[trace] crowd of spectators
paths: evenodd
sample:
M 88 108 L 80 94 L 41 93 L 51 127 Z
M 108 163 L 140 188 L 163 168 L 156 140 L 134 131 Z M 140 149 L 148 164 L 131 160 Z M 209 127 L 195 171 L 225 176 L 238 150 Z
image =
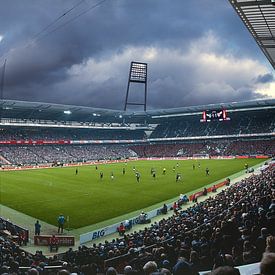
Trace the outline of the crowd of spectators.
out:
M 275 152 L 275 143 L 274 139 L 266 137 L 259 140 L 244 140 L 244 136 L 241 140 L 233 140 L 228 138 L 205 140 L 180 141 L 176 143 L 165 144 L 127 145 L 84 145 L 63 145 L 30 145 L 15 144 L 11 146 L 5 145 L 0 145 L 0 165 L 11 164 L 37 164 L 57 162 L 65 162 L 63 163 L 83 161 L 125 158 L 134 156 L 145 157 L 174 157 L 178 156 L 189 157 L 198 154 L 207 154 L 211 156 L 246 155 L 257 155 L 261 154 L 265 155 L 274 156 Z M 161 121 L 148 138 L 156 138 L 195 137 L 201 136 L 206 137 L 218 135 L 263 134 L 269 134 L 275 132 L 274 111 L 270 110 L 261 110 L 263 111 L 245 112 L 233 112 L 229 113 L 230 121 L 224 121 L 200 122 L 198 115 L 173 118 Z M 15 142 L 30 141 L 60 141 L 77 140 L 81 141 L 88 140 L 144 140 L 146 136 L 145 130 L 107 129 L 55 128 L 33 127 L 7 127 L 2 126 L 0 129 L 0 141 L 11 141 Z
M 206 154 L 212 156 L 233 156 L 240 155 L 238 156 L 247 155 L 266 155 L 271 156 L 275 155 L 275 139 L 271 139 L 269 140 L 224 140 L 210 141 L 200 142 L 202 141 L 194 142 L 187 142 L 183 143 L 167 144 L 164 143 L 160 144 L 140 145 L 130 146 L 130 150 L 131 149 L 137 153 L 139 157 L 174 157 L 178 156 L 187 157 L 191 157 L 197 154 Z
M 197 116 L 185 118 L 177 118 L 162 122 L 158 125 L 149 138 L 162 138 L 183 137 L 204 136 L 227 135 L 252 134 L 250 133 L 270 133 L 274 132 L 275 126 L 274 117 L 274 113 L 263 112 L 253 116 L 253 113 L 248 113 L 242 114 L 239 112 L 234 113 L 230 113 L 231 120 L 227 121 L 200 122 Z
M 168 144 L 163 143 L 142 145 L 116 145 L 112 144 L 108 145 L 28 145 L 22 146 L 18 145 L 0 146 L 0 165 L 9 164 L 23 165 L 28 164 L 38 164 L 58 162 L 66 163 L 75 162 L 83 162 L 97 160 L 103 160 L 124 159 L 134 157 L 148 158 L 153 157 L 191 157 L 195 155 L 202 154 L 212 156 L 225 156 L 262 155 L 275 156 L 275 139 L 268 140 L 224 140 L 199 142 L 191 142 Z
M 58 162 L 66 163 L 75 162 L 81 162 L 99 160 L 104 160 L 125 159 L 131 157 L 135 157 L 136 153 L 131 150 L 126 146 L 122 145 L 40 145 L 18 146 L 10 145 L 12 146 L 0 146 L 0 156 L 6 160 L 5 164 L 2 158 L 3 165 L 9 163 L 18 165 L 31 164 L 38 164 Z
M 143 130 L 137 130 L 115 129 L 84 129 L 78 128 L 72 129 L 62 128 L 24 127 L 15 127 L 17 128 L 9 127 L 0 128 L 0 141 L 9 140 L 127 140 L 135 138 L 136 139 L 144 139 L 145 134 Z
M 2 157 L 3 163 L 5 159 L 6 160 L 4 164 L 8 164 L 8 163 L 20 165 L 21 164 L 38 163 L 42 163 L 43 161 L 44 163 L 43 158 L 41 158 L 31 150 L 31 147 L 27 146 L 10 146 L 12 147 L 6 146 L 1 146 L 0 149 L 0 154 Z
M 21 251 L 19 247 L 12 242 L 1 238 L 0 243 L 1 254 L 0 259 L 2 273 L 20 274 L 19 266 L 31 267 L 28 274 L 49 274 L 44 267 L 50 265 L 59 265 L 63 270 L 61 274 L 69 274 L 73 272 L 77 274 L 95 274 L 102 272 L 108 274 L 150 274 L 157 272 L 153 274 L 198 274 L 199 270 L 226 269 L 222 266 L 236 266 L 253 263 L 260 261 L 264 252 L 275 252 L 275 166 L 270 165 L 258 175 L 253 175 L 222 191 L 214 197 L 210 197 L 204 201 L 197 203 L 185 210 L 175 212 L 174 215 L 154 223 L 142 230 L 131 233 L 125 233 L 123 237 L 90 246 L 83 246 L 74 251 L 70 249 L 59 258 L 55 257 L 48 259 L 39 251 L 33 256 Z M 272 259 L 272 254 L 266 254 L 264 269 Z M 262 273 L 267 275 L 273 273 Z
M 177 156 L 178 152 L 182 147 L 182 144 L 152 144 L 148 145 L 137 145 L 129 146 L 130 149 L 136 152 L 139 157 L 145 157 L 143 158 L 154 157 L 173 157 Z
M 235 155 L 261 155 L 259 154 L 267 155 L 271 155 L 271 156 L 275 155 L 275 140 L 262 140 L 246 141 L 239 140 L 234 142 L 229 143 L 227 147 L 225 148 L 224 153 L 226 155 L 230 154 Z
M 197 115 L 171 118 L 167 120 L 160 121 L 157 126 L 151 134 L 149 138 L 164 138 L 185 137 L 204 136 L 227 135 L 233 135 L 257 133 L 264 134 L 269 133 L 273 133 L 275 130 L 274 111 L 260 110 L 261 111 L 247 112 L 232 112 L 228 115 L 231 119 L 227 121 L 222 121 L 200 122 L 201 116 Z M 142 140 L 148 137 L 144 130 L 113 129 L 61 128 L 31 127 L 0 127 L 0 141 L 15 140 L 133 140 L 131 139 Z

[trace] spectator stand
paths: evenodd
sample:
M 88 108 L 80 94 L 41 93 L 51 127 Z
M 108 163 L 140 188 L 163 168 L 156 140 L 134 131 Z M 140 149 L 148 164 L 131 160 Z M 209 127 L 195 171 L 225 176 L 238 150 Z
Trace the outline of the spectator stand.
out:
M 141 248 L 144 252 L 147 251 L 147 255 L 154 255 L 154 249 L 155 251 L 161 247 L 168 247 L 178 239 L 179 243 L 183 236 L 187 236 L 191 233 L 196 235 L 199 230 L 204 229 L 212 223 L 216 223 L 222 217 L 232 210 L 238 207 L 245 205 L 251 198 L 250 192 L 246 192 L 248 186 L 255 193 L 257 188 L 263 192 L 261 188 L 264 184 L 267 191 L 266 186 L 272 183 L 271 179 L 274 174 L 274 165 L 270 165 L 270 166 L 267 170 L 266 176 L 258 171 L 257 172 L 257 176 L 253 175 L 249 177 L 248 176 L 246 180 L 242 179 L 236 186 L 230 186 L 231 190 L 242 190 L 244 197 L 239 197 L 236 202 L 229 205 L 220 212 L 217 213 L 216 216 L 212 216 L 212 218 L 202 222 L 199 226 L 193 228 L 189 231 L 185 231 L 184 234 L 174 235 L 172 237 L 165 240 L 161 240 L 151 245 L 145 246 Z M 135 247 L 132 251 L 131 248 L 128 253 L 117 257 L 114 257 L 105 261 L 105 267 L 111 266 L 115 267 L 119 270 L 121 263 L 124 263 L 124 265 L 128 265 L 134 258 L 136 261 L 140 254 L 140 249 Z M 258 270 L 258 264 L 252 265 L 240 266 L 241 274 L 248 274 L 249 270 Z M 159 228 L 157 224 L 155 223 L 151 225 L 150 229 L 145 230 L 145 232 L 152 229 L 153 230 Z M 262 176 L 266 178 L 270 182 L 263 183 L 261 178 Z M 215 201 L 215 198 L 208 198 L 207 201 Z M 245 257 L 244 259 L 244 263 L 249 263 L 253 262 L 253 260 L 245 262 Z M 195 207 L 199 205 L 194 203 L 194 207 L 190 206 L 189 209 Z M 270 228 L 269 229 L 269 233 L 275 232 Z M 231 194 L 235 197 L 235 192 Z M 246 212 L 248 210 L 242 209 Z M 269 191 L 271 195 L 271 190 L 269 190 Z M 263 226 L 261 223 L 259 226 Z M 174 248 L 175 243 L 172 247 Z M 138 231 L 141 233 L 143 231 Z M 224 193 L 221 195 L 224 196 Z M 203 272 L 199 274 L 203 274 Z
M 8 219 L 6 219 L 2 217 L 0 217 L 0 236 L 2 236 L 15 242 L 19 245 L 24 245 L 26 246 L 29 241 L 29 230 L 22 227 L 14 223 L 13 223 Z
M 227 188 L 229 187 L 225 185 L 224 185 L 219 189 L 218 189 L 216 193 L 208 192 L 206 196 L 199 196 L 197 202 L 194 202 L 190 201 L 186 204 L 181 204 L 179 211 L 183 211 L 197 204 L 197 203 L 202 202 L 208 199 L 208 198 L 213 197 L 221 192 Z M 151 223 L 149 224 L 155 224 L 159 222 L 164 219 L 171 217 L 175 214 L 172 207 L 168 210 L 167 215 L 163 215 L 157 216 L 151 219 Z M 110 241 L 117 237 L 119 233 L 115 233 L 115 234 L 108 235 L 108 237 L 100 239 L 95 240 L 92 242 L 88 242 L 86 245 L 88 246 L 93 244 L 94 243 L 98 244 L 105 240 Z M 143 224 L 136 224 L 132 229 L 126 232 L 128 234 L 141 231 L 140 230 L 146 229 L 149 225 Z M 247 178 L 252 175 L 245 174 L 241 174 L 243 175 L 239 175 L 231 180 L 230 185 L 233 185 Z M 119 257 L 115 257 L 114 259 L 107 260 L 106 263 L 107 264 L 113 260 L 119 262 L 120 257 Z M 145 248 L 149 250 L 158 245 L 156 244 L 149 246 Z M 203 188 L 200 188 L 200 189 L 193 191 L 192 190 L 192 194 L 197 192 L 199 190 L 203 190 Z M 215 184 L 211 184 L 206 187 L 212 189 L 212 186 Z M 120 258 L 128 258 L 128 255 L 124 255 Z M 189 193 L 186 194 L 189 195 Z

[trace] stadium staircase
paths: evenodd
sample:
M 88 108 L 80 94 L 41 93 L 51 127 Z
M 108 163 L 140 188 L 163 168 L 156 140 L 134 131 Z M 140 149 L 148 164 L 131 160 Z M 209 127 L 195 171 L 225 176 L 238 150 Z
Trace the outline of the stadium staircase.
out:
M 0 156 L 0 163 L 7 164 L 11 164 L 11 162 L 10 162 L 5 158 L 1 155 Z

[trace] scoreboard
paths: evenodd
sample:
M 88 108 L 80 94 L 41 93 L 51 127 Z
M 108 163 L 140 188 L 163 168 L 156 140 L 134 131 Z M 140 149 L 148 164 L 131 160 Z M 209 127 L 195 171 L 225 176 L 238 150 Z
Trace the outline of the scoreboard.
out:
M 227 115 L 227 114 L 226 110 L 222 109 L 224 110 L 209 110 L 203 111 L 202 115 L 202 119 L 199 121 L 203 122 L 218 121 L 223 121 L 230 120 L 230 119 Z

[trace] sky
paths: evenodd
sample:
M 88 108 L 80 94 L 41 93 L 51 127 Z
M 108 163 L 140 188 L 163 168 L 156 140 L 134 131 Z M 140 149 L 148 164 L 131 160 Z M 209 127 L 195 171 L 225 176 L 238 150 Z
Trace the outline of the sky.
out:
M 194 1 L 180 0 L 30 0 L 0 0 L 0 73 L 6 58 L 5 82 L 3 95 L 4 99 L 35 101 L 87 106 L 123 110 L 130 65 L 131 61 L 144 62 L 148 64 L 148 94 L 147 109 L 158 109 L 259 99 L 275 98 L 275 72 L 227 0 L 198 0 Z M 132 84 L 130 88 L 130 100 L 141 103 L 143 99 L 143 84 Z

